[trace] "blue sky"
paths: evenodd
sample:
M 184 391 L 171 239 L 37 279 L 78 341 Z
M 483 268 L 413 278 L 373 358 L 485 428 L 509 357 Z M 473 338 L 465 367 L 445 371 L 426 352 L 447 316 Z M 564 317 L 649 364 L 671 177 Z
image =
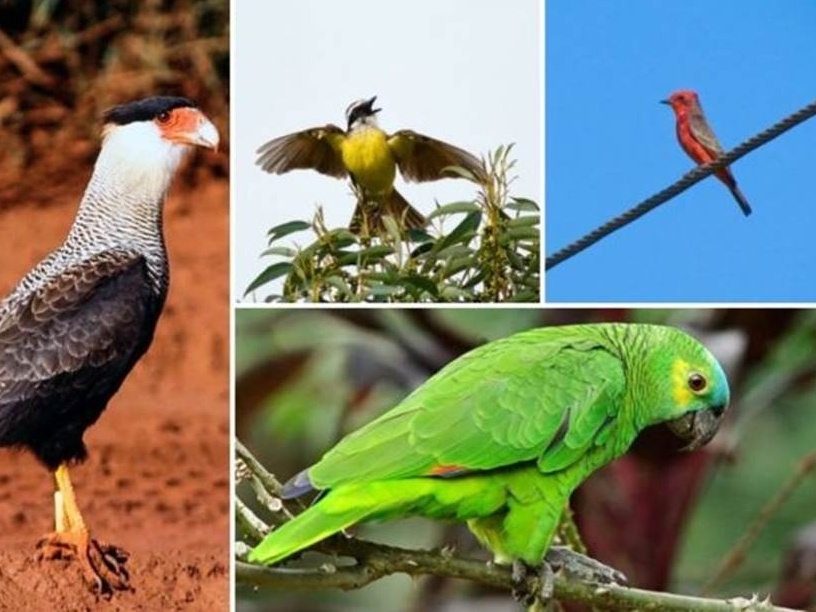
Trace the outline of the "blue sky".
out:
M 658 103 L 676 89 L 698 90 L 705 113 L 726 151 L 816 99 L 816 2 L 805 0 L 783 2 L 686 0 L 682 2 L 578 0 L 547 3 L 545 37 L 546 55 L 545 126 L 546 158 L 546 254 L 552 253 L 672 183 L 693 167 L 676 142 L 671 109 Z M 745 219 L 725 187 L 711 176 L 640 219 L 549 271 L 546 277 L 547 300 L 563 302 L 646 302 L 816 301 L 816 119 L 811 119 L 738 161 L 732 169 L 755 213 Z

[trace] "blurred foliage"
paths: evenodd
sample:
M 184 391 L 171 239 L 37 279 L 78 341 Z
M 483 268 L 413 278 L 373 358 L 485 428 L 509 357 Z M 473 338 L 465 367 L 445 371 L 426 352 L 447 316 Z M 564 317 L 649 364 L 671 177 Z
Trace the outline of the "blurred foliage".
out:
M 101 112 L 113 105 L 151 95 L 182 95 L 194 99 L 217 124 L 223 136 L 228 128 L 229 55 L 229 3 L 225 0 L 150 0 L 142 3 L 131 0 L 106 0 L 95 2 L 76 0 L 21 0 L 14 2 L 0 2 L 0 142 L 0 169 L 24 174 L 30 162 L 47 158 L 56 170 L 75 165 L 77 158 L 93 158 L 97 152 Z M 227 176 L 228 156 L 207 156 L 210 169 Z
M 402 231 L 393 217 L 384 217 L 385 230 L 375 233 L 363 232 L 357 236 L 346 228 L 326 229 L 320 208 L 312 221 L 291 221 L 272 228 L 267 232 L 269 248 L 260 255 L 277 259 L 255 278 L 246 289 L 245 296 L 266 289 L 274 292 L 262 298 L 269 302 L 538 302 L 540 293 L 540 209 L 534 201 L 509 196 L 510 174 L 514 165 L 509 156 L 512 147 L 501 147 L 487 159 L 488 178 L 475 201 L 457 202 L 439 206 L 429 216 L 435 231 L 416 230 Z M 280 241 L 292 233 L 313 230 L 316 240 L 305 247 L 281 245 Z M 451 216 L 457 219 L 456 225 L 448 232 L 444 224 Z M 281 293 L 269 288 L 278 285 L 283 280 Z
M 338 439 L 388 409 L 447 362 L 479 344 L 532 326 L 620 320 L 664 323 L 691 328 L 724 362 L 732 387 L 732 406 L 718 437 L 702 451 L 708 457 L 703 485 L 695 493 L 681 533 L 669 590 L 698 594 L 765 504 L 798 467 L 798 462 L 816 447 L 816 312 L 789 310 L 640 310 L 618 309 L 583 310 L 501 309 L 320 310 L 270 311 L 239 309 L 236 316 L 236 432 L 239 437 L 282 481 L 312 463 Z M 478 605 L 513 611 L 515 605 L 505 593 L 490 592 L 475 585 L 429 578 L 415 581 L 396 575 L 356 592 L 258 593 L 238 588 L 239 610 L 408 610 L 473 609 Z M 816 475 L 810 474 L 785 504 L 778 508 L 736 572 L 710 594 L 714 596 L 777 592 L 783 558 L 797 531 L 816 520 Z M 356 529 L 363 537 L 414 548 L 453 544 L 465 556 L 487 557 L 462 526 L 417 519 L 403 521 L 366 525 Z M 308 563 L 321 558 L 311 553 L 303 558 Z M 660 478 L 660 474 L 642 473 L 640 478 Z M 246 489 L 237 492 L 249 503 Z M 594 514 L 584 520 L 603 520 Z

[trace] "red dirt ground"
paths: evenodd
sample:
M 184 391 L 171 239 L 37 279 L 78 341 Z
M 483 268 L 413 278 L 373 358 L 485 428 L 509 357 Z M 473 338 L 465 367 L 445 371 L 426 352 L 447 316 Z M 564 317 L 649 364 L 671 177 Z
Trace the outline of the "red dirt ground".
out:
M 122 547 L 131 554 L 127 563 L 133 591 L 116 593 L 110 601 L 98 600 L 85 586 L 78 564 L 62 561 L 36 562 L 35 542 L 53 528 L 53 483 L 51 474 L 26 453 L 0 449 L 0 610 L 227 610 L 229 606 L 229 554 L 228 387 L 229 354 L 228 281 L 228 182 L 224 179 L 203 178 L 194 189 L 177 180 L 170 193 L 165 212 L 165 230 L 171 262 L 171 286 L 168 302 L 151 348 L 85 438 L 91 457 L 71 471 L 79 502 L 94 537 Z M 0 176 L 0 293 L 4 296 L 31 266 L 61 242 L 70 224 L 91 168 L 84 166 L 81 172 L 58 172 L 44 164 L 26 172 L 26 185 L 9 176 Z

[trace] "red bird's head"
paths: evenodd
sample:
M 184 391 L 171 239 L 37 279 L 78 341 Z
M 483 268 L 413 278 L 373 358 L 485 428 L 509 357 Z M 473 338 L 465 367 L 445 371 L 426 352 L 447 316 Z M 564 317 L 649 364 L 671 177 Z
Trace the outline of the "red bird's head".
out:
M 691 90 L 678 90 L 670 95 L 668 99 L 661 100 L 661 103 L 670 105 L 675 112 L 676 113 L 685 112 L 700 105 L 697 93 Z

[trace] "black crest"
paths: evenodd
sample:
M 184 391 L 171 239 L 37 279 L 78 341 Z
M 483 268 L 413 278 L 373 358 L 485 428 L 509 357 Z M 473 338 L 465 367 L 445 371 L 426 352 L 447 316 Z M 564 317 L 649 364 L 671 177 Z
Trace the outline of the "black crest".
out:
M 184 97 L 164 96 L 155 96 L 115 106 L 105 111 L 103 118 L 105 123 L 113 123 L 119 125 L 124 125 L 134 122 L 152 120 L 162 113 L 183 107 L 197 107 L 194 102 Z

